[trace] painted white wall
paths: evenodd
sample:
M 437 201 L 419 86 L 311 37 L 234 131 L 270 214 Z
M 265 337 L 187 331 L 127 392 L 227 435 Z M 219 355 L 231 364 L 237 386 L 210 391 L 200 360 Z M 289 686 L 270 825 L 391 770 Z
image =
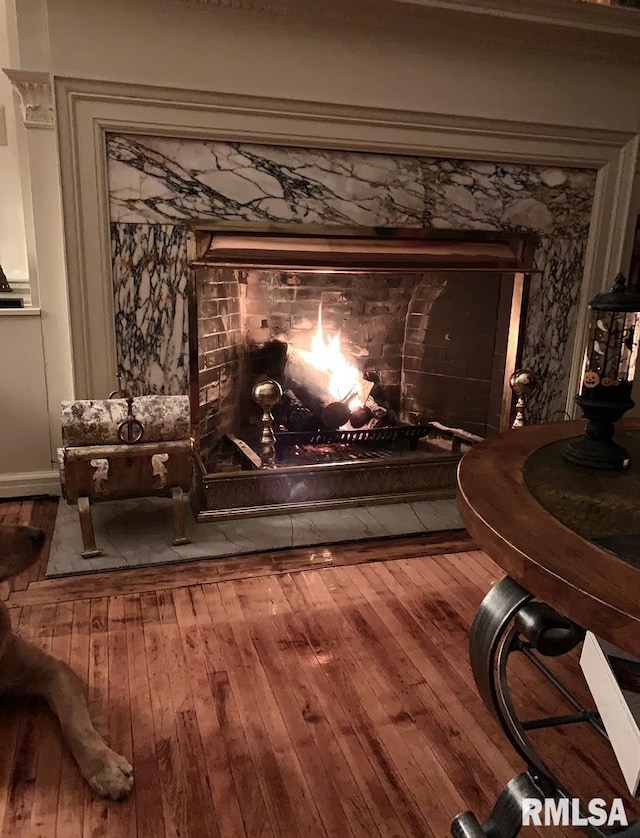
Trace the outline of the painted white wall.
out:
M 6 127 L 6 145 L 0 145 L 0 262 L 9 280 L 28 280 L 27 252 L 23 200 L 19 166 L 16 113 L 17 108 L 10 82 L 4 74 L 0 73 L 0 108 L 3 108 Z M 10 66 L 11 61 L 9 39 L 9 22 L 7 18 L 7 0 L 0 0 L 0 67 Z
M 54 129 L 25 129 L 18 100 L 6 75 L 0 73 L 0 101 L 4 104 L 8 125 L 8 144 L 0 149 L 0 258 L 10 280 L 29 281 L 33 303 L 22 312 L 0 310 L 0 396 L 2 408 L 0 443 L 0 497 L 57 490 L 57 470 L 52 468 L 59 437 L 59 402 L 72 396 L 71 357 L 58 172 L 57 143 Z M 48 50 L 42 0 L 29 0 L 27 17 L 13 0 L 0 0 L 0 66 L 19 70 L 24 59 L 31 68 Z
M 0 497 L 3 489 L 2 476 L 13 473 L 42 472 L 50 470 L 50 443 L 48 429 L 44 361 L 40 317 L 36 315 L 26 316 L 0 317 Z
M 41 475 L 51 470 L 51 459 L 43 345 L 40 317 L 37 312 L 31 315 L 17 314 L 0 310 L 0 475 L 0 496 L 25 491 L 37 491 L 31 478 L 29 487 L 19 489 L 14 479 L 8 485 L 4 478 L 18 474 Z M 7 144 L 0 147 L 0 261 L 7 276 L 18 292 L 19 286 L 30 278 L 20 164 L 19 133 L 24 130 L 19 115 L 19 109 L 8 78 L 0 72 L 0 106 L 4 108 Z M 6 0 L 0 0 L 0 67 L 10 66 L 13 59 L 10 43 L 11 11 Z
M 640 72 L 620 38 L 434 9 L 413 13 L 406 6 L 387 12 L 383 0 L 361 0 L 351 23 L 307 17 L 300 20 L 215 8 L 190 0 L 0 0 L 0 62 L 16 69 L 47 71 L 55 75 L 383 108 L 606 129 L 640 132 Z M 60 399 L 72 397 L 72 369 L 55 133 L 31 130 L 28 138 L 21 125 L 9 129 L 9 146 L 0 148 L 0 242 L 9 277 L 35 271 L 43 317 L 0 317 L 1 384 L 5 414 L 0 441 L 0 495 L 14 472 L 37 471 L 49 467 L 56 443 Z M 22 206 L 15 145 L 21 144 L 21 158 L 27 161 L 30 180 L 21 180 L 31 199 Z M 0 76 L 0 99 L 11 125 L 15 107 L 8 81 Z M 366 4 L 381 13 L 363 14 Z M 3 22 L 8 10 L 11 26 Z

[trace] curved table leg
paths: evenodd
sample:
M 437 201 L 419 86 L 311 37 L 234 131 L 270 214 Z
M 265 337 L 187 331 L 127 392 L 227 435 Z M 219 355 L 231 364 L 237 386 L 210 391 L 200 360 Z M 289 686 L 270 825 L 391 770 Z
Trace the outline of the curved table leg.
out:
M 543 603 L 533 602 L 533 595 L 506 576 L 485 597 L 474 619 L 470 634 L 470 658 L 475 681 L 484 703 L 498 720 L 511 744 L 525 764 L 527 770 L 510 781 L 498 799 L 488 820 L 482 826 L 473 812 L 463 812 L 454 819 L 451 832 L 453 838 L 515 838 L 522 826 L 523 799 L 572 799 L 537 752 L 530 740 L 525 725 L 518 718 L 510 696 L 506 674 L 507 660 L 512 651 L 524 652 L 553 682 L 580 712 L 562 719 L 563 723 L 587 721 L 603 733 L 596 713 L 585 710 L 530 653 L 531 648 L 543 655 L 559 655 L 568 652 L 584 638 L 583 630 Z M 618 832 L 593 826 L 582 827 L 585 833 L 593 838 L 609 838 L 613 836 L 640 838 L 640 823 Z M 538 722 L 530 727 L 553 726 L 554 719 Z

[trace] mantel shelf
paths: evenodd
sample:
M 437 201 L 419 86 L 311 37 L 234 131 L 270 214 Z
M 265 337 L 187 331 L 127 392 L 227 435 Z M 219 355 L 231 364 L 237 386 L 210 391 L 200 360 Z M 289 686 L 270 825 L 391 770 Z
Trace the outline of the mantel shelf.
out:
M 241 0 L 183 0 L 188 3 L 196 4 L 214 9 L 233 9 L 240 12 L 251 12 L 294 19 L 309 17 L 322 20 L 357 22 L 373 15 L 381 15 L 387 20 L 412 12 L 416 21 L 421 11 L 438 10 L 443 12 L 464 13 L 542 25 L 574 29 L 631 39 L 640 38 L 640 11 L 632 8 L 604 5 L 588 0 L 341 0 L 341 4 L 328 4 L 323 0 Z
M 640 37 L 640 10 L 613 6 L 606 6 L 585 0 L 385 0 L 388 4 L 447 9 L 452 11 L 465 12 L 543 24 L 590 30 L 597 32 L 622 35 L 629 37 Z

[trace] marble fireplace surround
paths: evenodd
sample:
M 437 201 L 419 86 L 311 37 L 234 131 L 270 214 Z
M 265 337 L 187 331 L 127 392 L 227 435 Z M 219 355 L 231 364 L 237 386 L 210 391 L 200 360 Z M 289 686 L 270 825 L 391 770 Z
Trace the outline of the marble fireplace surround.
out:
M 532 231 L 540 236 L 533 258 L 541 273 L 531 278 L 522 352 L 523 364 L 539 373 L 543 385 L 529 405 L 533 421 L 557 418 L 565 408 L 577 304 L 583 279 L 584 259 L 596 179 L 595 170 L 328 150 L 109 133 L 106 138 L 114 288 L 117 361 L 127 388 L 140 395 L 150 392 L 176 394 L 189 392 L 188 350 L 186 222 L 193 218 L 238 223 L 311 223 L 329 231 L 339 225 L 465 230 Z M 229 313 L 227 328 L 236 328 Z
M 540 234 L 533 260 L 542 273 L 532 276 L 523 342 L 523 363 L 539 372 L 543 385 L 530 404 L 531 418 L 540 422 L 564 411 L 574 328 L 595 185 L 593 169 L 564 169 L 526 165 L 235 143 L 108 133 L 106 138 L 114 285 L 117 362 L 127 387 L 135 393 L 188 393 L 188 350 L 186 221 L 205 217 L 224 222 L 313 223 L 329 230 L 339 224 L 473 230 L 528 230 Z
M 165 392 L 186 391 L 185 221 L 196 218 L 292 221 L 489 230 L 530 230 L 541 236 L 536 258 L 542 276 L 531 287 L 523 361 L 541 373 L 545 385 L 533 407 L 533 418 L 541 420 L 567 409 L 580 365 L 573 348 L 582 336 L 584 303 L 622 260 L 635 151 L 629 137 L 618 132 L 593 131 L 386 111 L 197 93 L 98 82 L 56 81 L 63 181 L 73 186 L 64 191 L 77 396 L 101 396 L 113 386 L 117 354 L 140 389 Z

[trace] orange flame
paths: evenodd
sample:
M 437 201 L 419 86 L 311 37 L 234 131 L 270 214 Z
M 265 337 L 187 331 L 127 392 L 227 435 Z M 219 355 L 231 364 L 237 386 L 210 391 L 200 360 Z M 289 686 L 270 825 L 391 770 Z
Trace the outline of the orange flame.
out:
M 340 333 L 325 338 L 322 317 L 322 302 L 319 303 L 316 331 L 311 340 L 311 361 L 315 367 L 329 375 L 329 393 L 335 400 L 347 402 L 348 406 L 351 410 L 361 407 L 363 403 L 360 392 L 362 379 L 359 370 L 346 359 L 341 350 Z

